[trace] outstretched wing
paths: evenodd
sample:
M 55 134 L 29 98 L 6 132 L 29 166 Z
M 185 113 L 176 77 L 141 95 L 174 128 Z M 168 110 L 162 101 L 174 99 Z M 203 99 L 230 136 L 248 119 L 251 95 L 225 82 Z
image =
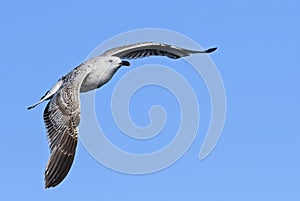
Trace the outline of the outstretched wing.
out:
M 75 69 L 66 76 L 60 90 L 56 92 L 44 110 L 44 121 L 47 131 L 48 140 L 49 142 L 51 155 L 45 171 L 45 187 L 47 188 L 56 186 L 65 178 L 71 167 L 74 157 L 76 149 L 78 134 L 77 126 L 79 125 L 80 119 L 80 101 L 79 92 L 81 84 L 87 72 Z
M 166 56 L 170 58 L 175 59 L 183 57 L 188 56 L 191 54 L 200 53 L 209 53 L 214 51 L 218 48 L 211 48 L 206 50 L 200 51 L 190 50 L 173 46 L 165 44 L 150 42 L 142 42 L 144 43 L 140 43 L 129 45 L 123 46 L 111 49 L 102 54 L 104 56 L 116 56 L 123 59 L 134 59 L 151 56 Z

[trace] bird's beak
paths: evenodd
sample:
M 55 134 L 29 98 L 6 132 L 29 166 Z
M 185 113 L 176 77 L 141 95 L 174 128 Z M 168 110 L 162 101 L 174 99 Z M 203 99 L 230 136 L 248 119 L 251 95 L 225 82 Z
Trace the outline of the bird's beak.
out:
M 130 66 L 130 63 L 127 61 L 122 61 L 120 64 L 120 66 Z

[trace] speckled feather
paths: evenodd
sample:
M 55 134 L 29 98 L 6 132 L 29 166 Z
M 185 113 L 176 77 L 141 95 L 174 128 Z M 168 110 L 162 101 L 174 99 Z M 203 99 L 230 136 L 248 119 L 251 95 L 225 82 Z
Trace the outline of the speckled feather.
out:
M 87 72 L 78 70 L 73 71 L 64 78 L 64 82 L 60 90 L 55 94 L 47 105 L 44 111 L 44 121 L 47 131 L 49 144 L 51 152 L 51 155 L 45 171 L 45 187 L 47 188 L 56 186 L 65 178 L 70 169 L 74 159 L 78 136 L 78 132 L 77 128 L 80 121 L 80 101 L 79 92 L 81 84 Z

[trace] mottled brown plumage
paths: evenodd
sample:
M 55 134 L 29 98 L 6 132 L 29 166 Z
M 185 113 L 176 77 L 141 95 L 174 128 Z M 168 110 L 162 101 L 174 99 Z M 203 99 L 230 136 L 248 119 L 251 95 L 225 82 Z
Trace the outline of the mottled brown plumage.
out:
M 73 162 L 75 154 L 78 136 L 78 132 L 77 128 L 80 121 L 80 100 L 79 93 L 81 84 L 86 75 L 86 71 L 78 70 L 74 73 L 70 73 L 64 78 L 64 82 L 61 88 L 51 99 L 44 111 L 44 121 L 47 131 L 48 140 L 50 148 L 51 155 L 46 168 L 45 175 L 45 186 L 46 188 L 55 186 L 63 180 L 69 171 Z
M 120 59 L 133 59 L 151 56 L 166 56 L 170 58 L 175 59 L 199 53 L 210 53 L 217 49 L 213 48 L 202 51 L 197 51 L 185 49 L 165 44 L 145 42 L 110 49 L 100 56 L 90 59 L 74 69 L 69 73 L 61 78 L 38 102 L 27 108 L 31 109 L 45 100 L 50 100 L 45 109 L 43 117 L 47 132 L 51 155 L 48 162 L 45 172 L 45 188 L 53 187 L 61 183 L 68 173 L 72 165 L 74 159 L 78 137 L 78 132 L 77 128 L 80 121 L 80 92 L 90 91 L 100 87 L 109 81 L 117 70 L 122 66 L 129 66 L 129 62 Z

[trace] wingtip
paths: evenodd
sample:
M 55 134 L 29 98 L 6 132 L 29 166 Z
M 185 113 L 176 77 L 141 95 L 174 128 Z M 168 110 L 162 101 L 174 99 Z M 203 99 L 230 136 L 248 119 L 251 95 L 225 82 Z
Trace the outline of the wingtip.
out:
M 50 179 L 47 179 L 46 175 L 45 177 L 45 184 L 44 188 L 47 189 L 51 188 L 56 186 L 57 184 L 52 183 L 48 180 Z
M 49 182 L 45 182 L 45 184 L 44 188 L 47 189 L 54 187 L 55 186 L 52 186 Z
M 215 48 L 210 48 L 205 51 L 206 53 L 210 53 L 215 51 L 216 49 L 217 51 L 217 47 L 213 47 Z

